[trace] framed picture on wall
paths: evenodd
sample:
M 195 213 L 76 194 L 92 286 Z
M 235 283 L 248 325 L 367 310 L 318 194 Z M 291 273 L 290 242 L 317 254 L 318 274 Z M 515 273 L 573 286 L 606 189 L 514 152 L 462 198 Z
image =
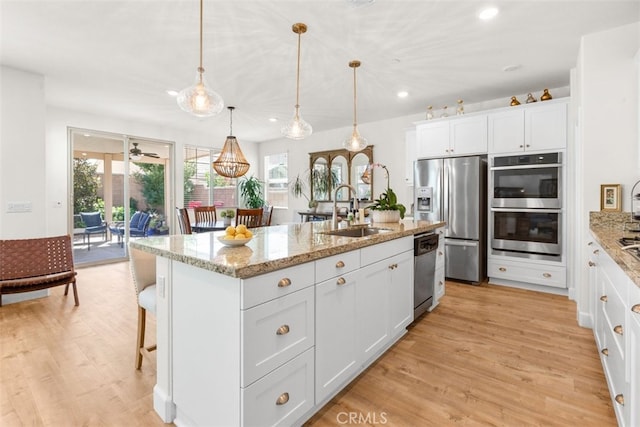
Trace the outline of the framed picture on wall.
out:
M 601 200 L 601 211 L 606 211 L 617 212 L 621 211 L 621 184 L 601 184 L 601 192 L 600 196 Z

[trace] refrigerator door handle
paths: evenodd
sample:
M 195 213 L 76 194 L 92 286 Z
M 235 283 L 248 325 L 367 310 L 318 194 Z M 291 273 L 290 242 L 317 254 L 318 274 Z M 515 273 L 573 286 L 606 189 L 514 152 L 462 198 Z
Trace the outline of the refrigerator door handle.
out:
M 454 246 L 475 247 L 477 247 L 479 243 L 478 241 L 467 241 L 463 240 L 445 239 L 445 245 Z

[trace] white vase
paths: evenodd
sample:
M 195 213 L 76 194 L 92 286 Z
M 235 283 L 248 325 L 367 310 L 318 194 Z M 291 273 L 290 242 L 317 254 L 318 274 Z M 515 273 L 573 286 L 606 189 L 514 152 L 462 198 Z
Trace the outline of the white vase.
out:
M 371 219 L 373 223 L 396 223 L 400 221 L 400 211 L 394 210 L 371 210 Z
M 225 218 L 224 216 L 223 221 L 224 226 L 230 226 L 231 224 L 231 222 L 232 218 L 226 217 Z

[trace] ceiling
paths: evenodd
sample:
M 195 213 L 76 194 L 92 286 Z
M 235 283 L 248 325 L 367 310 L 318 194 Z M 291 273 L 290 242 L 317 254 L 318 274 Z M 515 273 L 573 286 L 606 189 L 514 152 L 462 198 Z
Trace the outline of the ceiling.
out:
M 538 97 L 544 87 L 555 88 L 569 85 L 569 69 L 574 68 L 581 36 L 640 20 L 640 4 L 637 0 L 565 1 L 480 1 L 380 0 L 357 8 L 354 0 L 206 0 L 204 6 L 204 74 L 211 87 L 223 97 L 226 105 L 235 105 L 233 133 L 243 142 L 280 139 L 280 128 L 292 116 L 295 98 L 297 36 L 290 28 L 296 21 L 308 24 L 308 32 L 302 36 L 300 105 L 302 114 L 316 132 L 353 124 L 353 73 L 348 61 L 358 58 L 363 64 L 357 71 L 358 123 L 425 112 L 427 105 L 453 107 L 459 97 L 469 104 L 504 97 L 533 91 Z M 0 63 L 44 75 L 47 105 L 208 133 L 222 144 L 229 131 L 228 112 L 202 120 L 182 111 L 166 90 L 180 90 L 194 83 L 198 64 L 199 4 L 197 0 L 0 1 Z M 488 22 L 476 18 L 482 7 L 490 3 L 499 7 L 499 16 Z M 404 89 L 410 96 L 401 100 L 395 94 Z M 502 71 L 509 66 L 517 66 L 516 71 Z

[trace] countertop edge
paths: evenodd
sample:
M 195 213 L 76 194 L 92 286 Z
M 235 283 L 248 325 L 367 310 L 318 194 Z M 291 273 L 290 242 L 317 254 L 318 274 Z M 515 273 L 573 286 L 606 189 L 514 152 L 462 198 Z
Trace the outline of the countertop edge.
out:
M 618 242 L 618 239 L 623 236 L 619 229 L 605 226 L 597 226 L 591 225 L 589 229 L 596 242 L 600 245 L 624 272 L 636 286 L 640 287 L 640 261 L 636 260 L 634 256 L 620 249 L 621 247 Z

